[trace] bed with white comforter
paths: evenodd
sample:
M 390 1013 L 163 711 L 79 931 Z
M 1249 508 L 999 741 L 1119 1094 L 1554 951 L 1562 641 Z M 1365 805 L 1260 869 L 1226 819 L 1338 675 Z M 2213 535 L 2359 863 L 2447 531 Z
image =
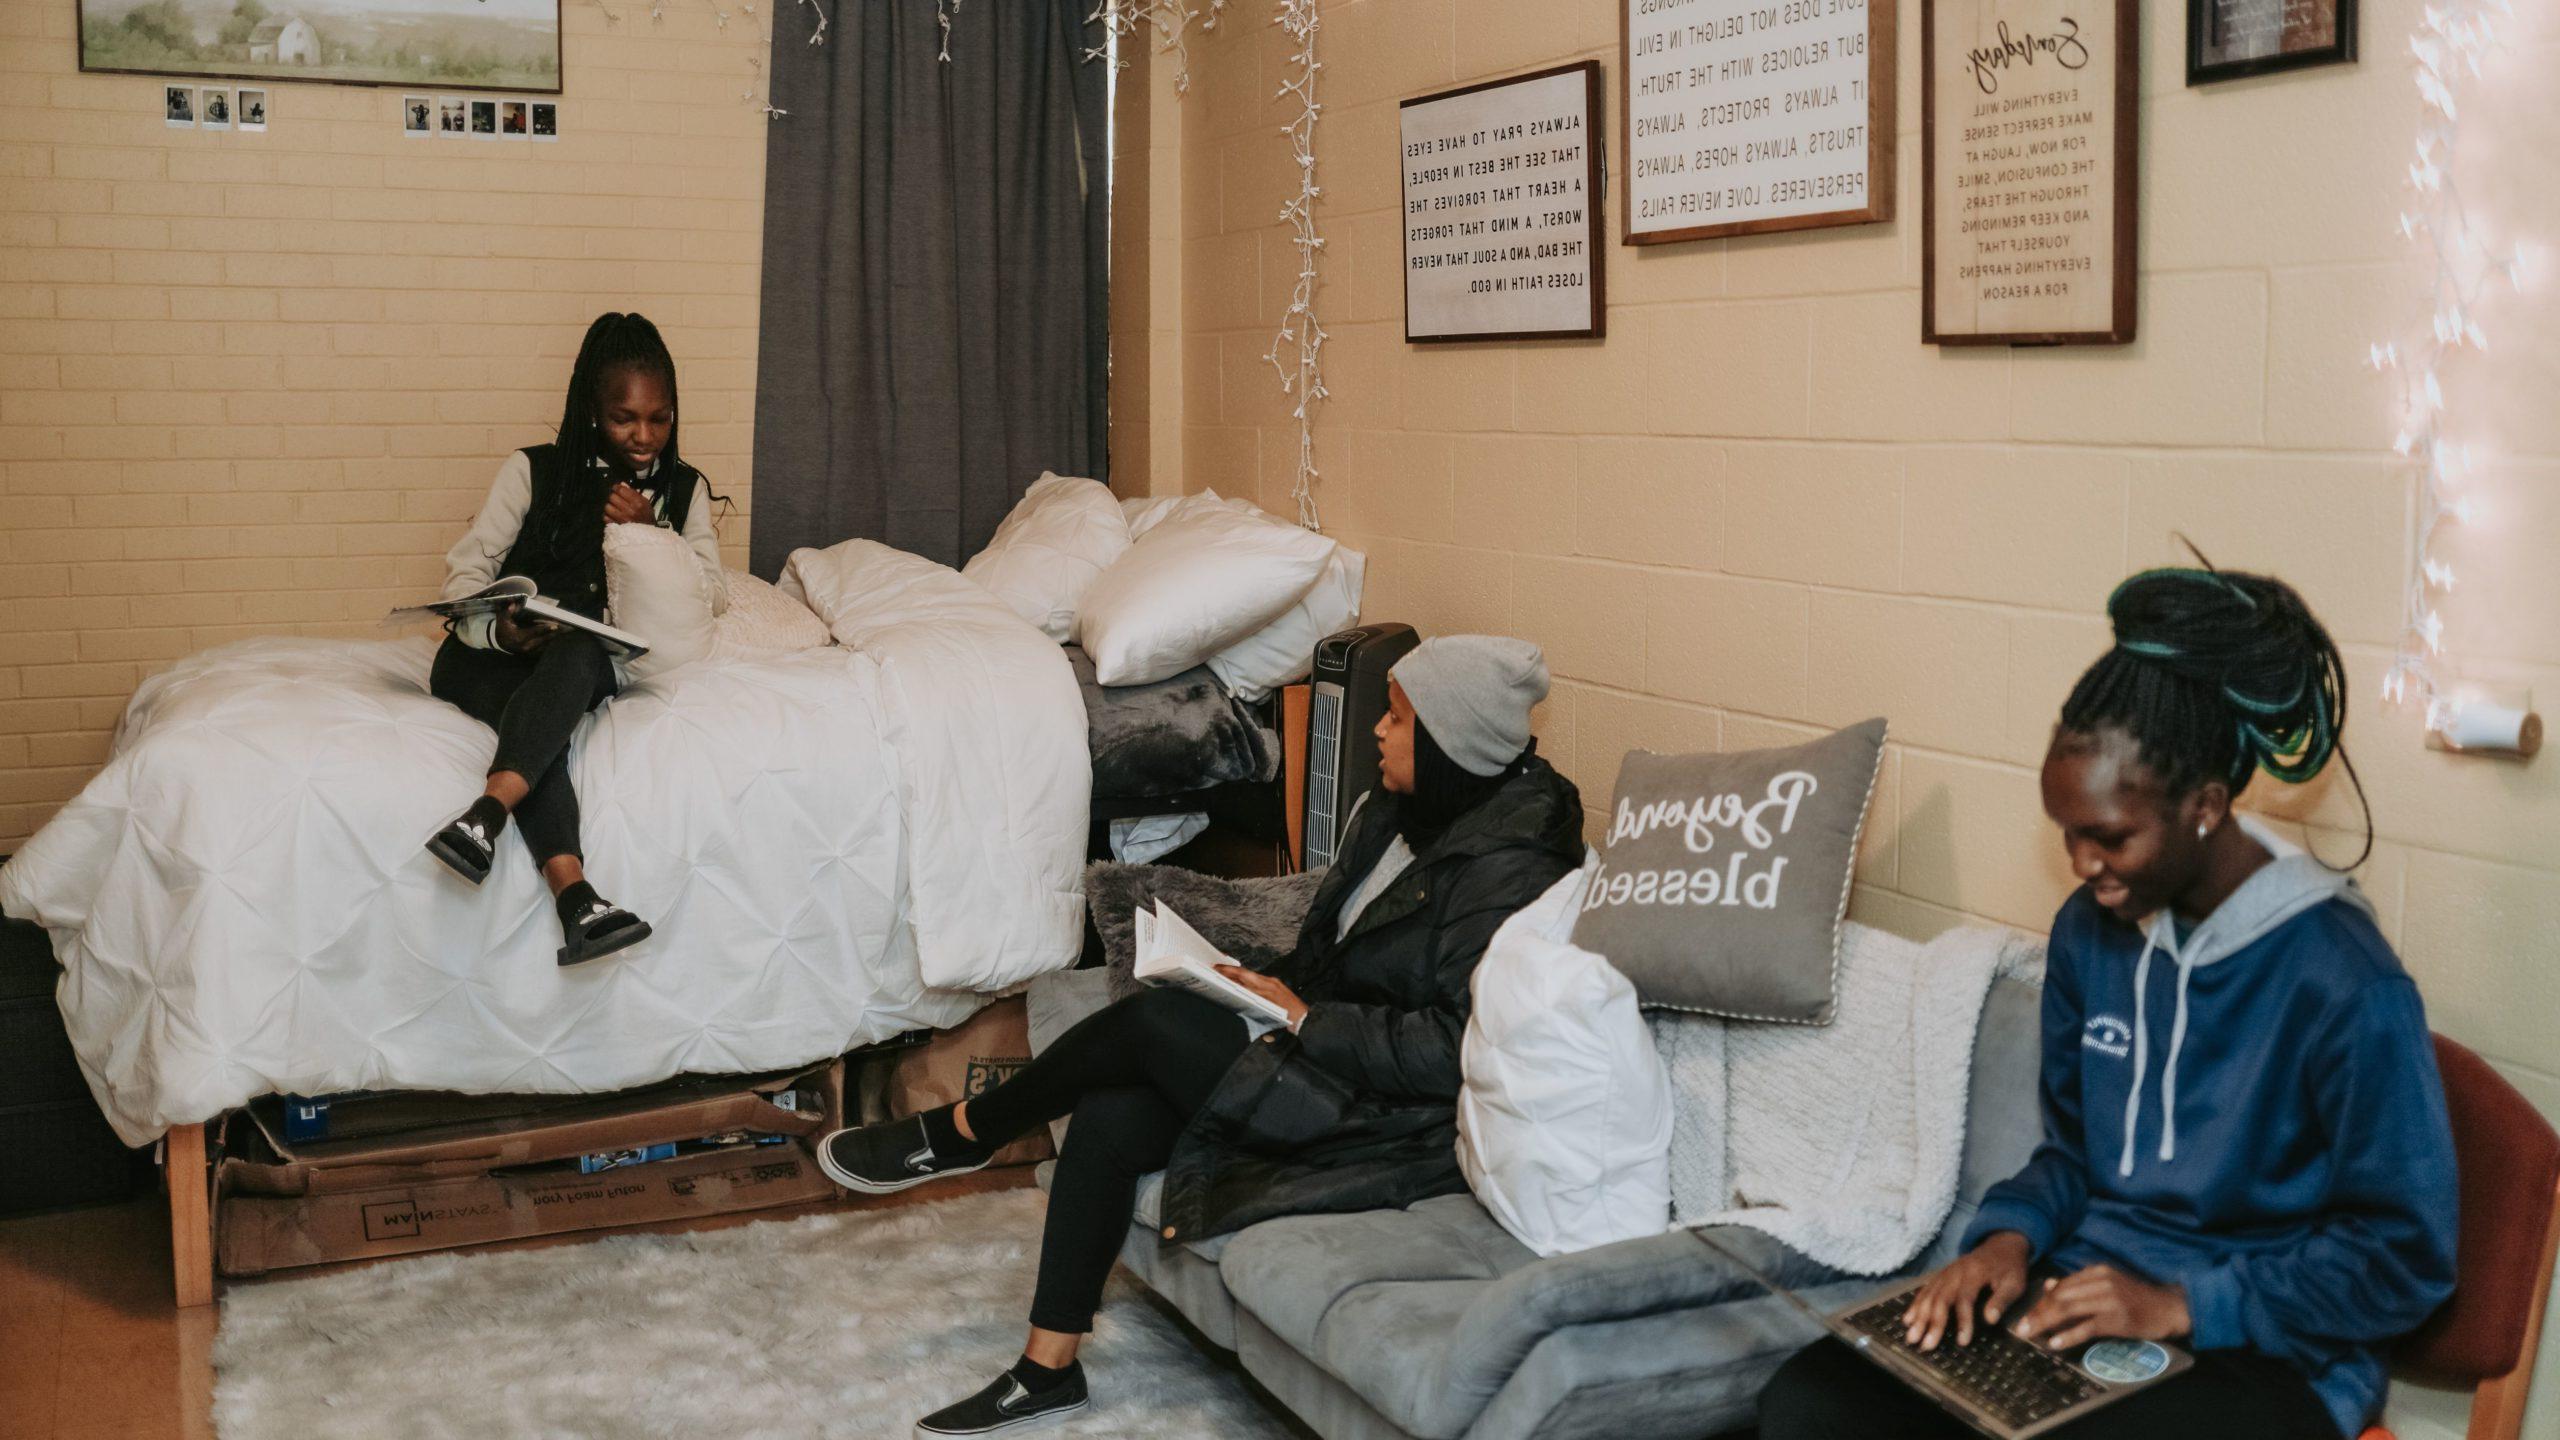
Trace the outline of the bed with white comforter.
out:
M 512 829 L 489 881 L 476 891 L 425 855 L 421 843 L 477 792 L 495 742 L 490 730 L 426 693 L 431 641 L 250 640 L 188 658 L 137 690 L 102 772 L 0 872 L 0 911 L 45 925 L 64 968 L 59 997 L 79 1059 L 111 1123 L 132 1144 L 267 1094 L 398 1088 L 479 1092 L 606 1092 L 690 1072 L 743 1072 L 797 1065 L 918 1027 L 953 1025 L 1007 986 L 1072 963 L 1080 948 L 1089 773 L 1080 693 L 1060 647 L 955 571 L 866 541 L 796 554 L 782 584 L 826 620 L 835 646 L 697 662 L 633 687 L 584 723 L 570 751 L 592 878 L 656 927 L 651 941 L 608 962 L 562 971 L 551 901 Z

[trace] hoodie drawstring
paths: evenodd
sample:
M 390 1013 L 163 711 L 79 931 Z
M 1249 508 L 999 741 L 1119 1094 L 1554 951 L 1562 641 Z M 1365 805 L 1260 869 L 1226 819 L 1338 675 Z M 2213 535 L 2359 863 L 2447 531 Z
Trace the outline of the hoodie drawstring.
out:
M 2174 1160 L 2176 1141 L 2175 1117 L 2178 1064 L 2188 1024 L 2188 982 L 2194 968 L 2185 955 L 2174 955 L 2179 970 L 2172 1032 L 2161 1083 L 2164 1130 L 2157 1157 L 2164 1162 Z M 2186 954 L 2193 954 L 2196 947 L 2190 945 Z
M 2159 944 L 2161 922 L 2145 928 L 2146 939 L 2134 976 L 2135 999 L 2132 1050 L 2133 1071 L 2124 1115 L 2124 1136 L 2118 1170 L 2120 1177 L 2131 1177 L 2134 1168 L 2141 1093 L 2148 1069 L 2147 982 L 2152 955 Z M 2201 949 L 2192 936 L 2183 952 L 2174 944 L 2165 950 L 2179 971 L 2172 1029 L 2160 1083 L 2164 1127 L 2157 1157 L 2164 1162 L 2175 1160 L 2175 1123 L 2177 1070 L 2189 1021 L 2188 983 L 2195 967 L 2190 959 Z
M 2124 1136 L 2118 1174 L 2129 1178 L 2133 1172 L 2141 1089 L 2146 1076 L 2148 1060 L 2146 1004 L 2148 972 L 2158 936 L 2156 927 L 2147 927 L 2145 945 L 2138 960 L 2134 983 L 2136 993 L 2133 1032 L 2132 1074 L 2123 1124 Z

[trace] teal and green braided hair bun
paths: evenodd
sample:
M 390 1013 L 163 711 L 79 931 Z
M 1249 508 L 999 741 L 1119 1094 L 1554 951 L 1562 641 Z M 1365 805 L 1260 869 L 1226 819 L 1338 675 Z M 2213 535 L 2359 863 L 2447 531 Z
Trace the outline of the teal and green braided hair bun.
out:
M 2270 577 L 2209 569 L 2167 568 L 2144 571 L 2121 582 L 2107 603 L 2117 644 L 2081 677 L 2061 711 L 2061 730 L 2086 735 L 2112 728 L 2127 734 L 2172 798 L 2219 779 L 2237 796 L 2260 769 L 2289 785 L 2310 781 L 2339 753 L 2347 696 L 2342 659 L 2330 635 L 2291 586 Z

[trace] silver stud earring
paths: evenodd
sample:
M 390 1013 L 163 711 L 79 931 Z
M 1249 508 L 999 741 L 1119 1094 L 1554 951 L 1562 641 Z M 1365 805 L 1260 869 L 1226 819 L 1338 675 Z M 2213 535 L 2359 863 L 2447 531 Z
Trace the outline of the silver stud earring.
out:
M 2206 823 L 2200 823 L 2197 830 L 2197 838 L 2201 841 L 2209 840 L 2210 835 L 2210 826 Z

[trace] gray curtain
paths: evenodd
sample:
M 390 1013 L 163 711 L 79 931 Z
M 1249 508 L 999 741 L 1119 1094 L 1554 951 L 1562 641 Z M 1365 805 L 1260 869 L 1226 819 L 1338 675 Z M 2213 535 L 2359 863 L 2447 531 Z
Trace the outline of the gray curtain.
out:
M 1089 0 L 972 0 L 955 8 L 946 64 L 933 0 L 840 0 L 823 45 L 810 45 L 808 11 L 776 0 L 769 94 L 788 114 L 769 125 L 751 544 L 752 570 L 771 578 L 794 549 L 865 536 L 955 566 L 976 552 L 1042 469 L 1106 479 L 1107 61 L 1087 60 Z

